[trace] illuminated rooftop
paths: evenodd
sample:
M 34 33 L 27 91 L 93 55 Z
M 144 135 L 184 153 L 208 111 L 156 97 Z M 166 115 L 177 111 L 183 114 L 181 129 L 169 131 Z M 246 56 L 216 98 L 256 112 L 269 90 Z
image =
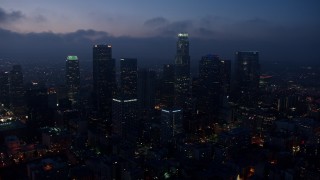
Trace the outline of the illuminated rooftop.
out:
M 94 45 L 95 48 L 99 47 L 103 47 L 107 46 L 108 48 L 112 48 L 112 45 L 107 44 L 109 45 L 105 44 L 98 44 Z
M 78 60 L 78 57 L 76 56 L 69 56 L 68 55 L 67 60 Z
M 181 112 L 181 109 L 166 109 L 168 110 L 165 109 L 160 110 L 163 112 L 170 113 L 170 112 L 174 113 Z
M 188 33 L 180 33 L 179 32 L 178 37 L 188 37 Z
M 114 97 L 113 101 L 120 102 L 135 102 L 138 100 L 136 99 L 124 99 L 126 100 L 116 99 Z
M 239 51 L 235 52 L 235 54 L 244 53 L 249 53 L 256 54 L 260 52 L 258 51 Z

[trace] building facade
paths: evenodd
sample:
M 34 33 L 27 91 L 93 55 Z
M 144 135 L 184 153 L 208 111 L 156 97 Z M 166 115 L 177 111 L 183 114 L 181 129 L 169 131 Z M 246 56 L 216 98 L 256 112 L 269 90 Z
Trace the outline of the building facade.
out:
M 137 69 L 137 59 L 133 58 L 124 58 L 120 59 L 120 82 L 121 96 L 125 99 L 130 99 L 137 98 L 137 76 L 138 78 Z
M 177 135 L 182 133 L 184 132 L 183 125 L 183 113 L 182 109 L 176 108 L 169 108 L 167 109 L 162 109 L 161 112 L 161 124 L 160 131 L 161 137 L 161 142 L 165 143 L 170 142 L 172 142 Z
M 112 114 L 112 99 L 115 92 L 116 86 L 115 60 L 112 57 L 112 49 L 111 45 L 94 45 L 93 50 L 93 102 L 98 112 L 103 116 L 107 118 L 111 118 Z
M 175 92 L 175 84 L 174 69 L 174 65 L 172 64 L 167 64 L 163 66 L 163 72 L 161 86 L 161 96 L 160 101 L 162 109 L 163 108 L 170 108 L 174 106 L 175 98 L 174 94 Z
M 138 111 L 137 86 L 137 59 L 131 58 L 121 58 L 120 61 L 120 91 L 113 100 L 113 111 L 112 115 L 113 127 L 113 132 L 119 135 L 123 138 L 131 142 L 135 143 L 140 135 L 140 131 L 141 127 L 139 123 L 138 116 Z
M 134 142 L 138 139 L 140 126 L 138 122 L 138 116 L 137 112 L 138 106 L 138 100 L 136 99 L 130 99 L 114 98 L 113 101 L 113 112 L 112 116 L 113 126 L 113 133 L 116 134 L 129 141 Z
M 252 103 L 256 100 L 256 96 L 258 92 L 259 86 L 260 69 L 259 60 L 259 52 L 255 51 L 244 51 L 240 52 L 235 52 L 236 57 L 235 72 L 236 77 L 235 78 L 236 82 L 235 83 L 235 94 L 238 99 L 239 102 L 248 103 Z
M 138 72 L 138 90 L 137 88 L 138 93 L 139 107 L 141 113 L 143 113 L 142 116 L 144 116 L 150 114 L 154 111 L 155 106 L 156 88 L 156 75 L 155 71 L 150 70 L 146 69 L 139 69 Z
M 77 103 L 79 101 L 80 91 L 80 76 L 79 61 L 77 56 L 68 56 L 66 60 L 66 80 L 67 96 L 68 98 L 72 103 L 73 104 Z
M 220 57 L 216 55 L 205 55 L 207 56 L 203 56 L 199 63 L 199 72 L 200 90 L 198 100 L 198 113 L 215 116 L 218 112 L 218 110 L 220 103 L 220 97 L 222 88 L 221 88 L 220 65 Z
M 190 66 L 189 45 L 189 41 L 188 34 L 186 33 L 179 33 L 178 35 L 177 48 L 175 60 L 175 86 L 174 84 L 175 90 L 175 106 L 180 107 L 186 109 L 188 106 L 188 101 L 190 97 Z

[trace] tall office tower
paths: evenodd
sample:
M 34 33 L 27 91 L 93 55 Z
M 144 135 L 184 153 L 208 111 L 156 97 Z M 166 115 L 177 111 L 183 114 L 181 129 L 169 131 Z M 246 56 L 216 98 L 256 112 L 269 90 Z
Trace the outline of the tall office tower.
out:
M 114 97 L 112 106 L 113 110 L 112 114 L 113 128 L 113 133 L 114 133 L 129 141 L 134 142 L 137 140 L 140 134 L 139 133 L 140 125 L 138 121 L 137 113 L 138 105 L 138 100 L 136 99 L 124 99 L 120 98 L 115 98 Z
M 102 116 L 107 118 L 111 118 L 112 114 L 112 98 L 114 94 L 116 86 L 115 62 L 112 58 L 112 49 L 111 45 L 94 45 L 93 50 L 93 102 L 98 111 Z
M 220 75 L 221 79 L 220 80 L 222 88 L 222 92 L 224 96 L 229 96 L 230 94 L 231 78 L 231 62 L 230 60 L 226 60 L 220 59 Z
M 179 134 L 183 133 L 183 114 L 182 109 L 169 108 L 167 109 L 162 109 L 161 112 L 161 121 L 160 134 L 161 142 L 165 143 L 170 142 L 172 142 L 175 137 Z
M 199 63 L 199 81 L 200 86 L 198 98 L 198 102 L 197 105 L 199 113 L 204 114 L 210 117 L 211 118 L 216 116 L 217 115 L 220 103 L 221 87 L 221 72 L 220 67 L 221 69 L 220 61 L 221 63 L 219 56 L 215 55 L 205 55 L 207 56 L 203 56 Z
M 219 56 L 210 54 L 202 57 L 199 63 L 199 76 L 197 90 L 198 91 L 195 95 L 197 101 L 196 105 L 198 114 L 202 115 L 209 124 L 213 120 L 219 116 L 219 110 L 222 106 L 225 101 L 226 97 L 229 95 L 230 85 L 231 62 L 228 60 L 222 60 Z
M 177 50 L 175 60 L 175 105 L 178 107 L 187 108 L 190 95 L 190 64 L 189 47 L 189 43 L 188 34 L 186 33 L 180 33 L 179 35 L 178 33 Z
M 2 105 L 6 107 L 10 106 L 9 105 L 9 73 L 7 72 L 0 72 L 0 105 Z
M 161 86 L 161 95 L 160 102 L 162 107 L 165 108 L 172 108 L 174 105 L 174 66 L 173 64 L 167 64 L 163 66 L 163 72 Z
M 124 58 L 120 60 L 120 87 L 121 91 L 113 100 L 113 112 L 112 117 L 113 123 L 114 133 L 118 134 L 129 141 L 136 142 L 140 134 L 141 127 L 138 120 L 137 113 L 138 108 L 137 89 L 137 59 L 128 58 Z
M 140 69 L 138 72 L 138 94 L 139 106 L 141 110 L 146 111 L 151 111 L 154 109 L 155 103 L 155 93 L 156 79 L 156 75 L 155 71 L 144 69 Z
M 80 76 L 79 61 L 77 56 L 68 56 L 66 62 L 66 79 L 67 95 L 69 100 L 74 104 L 78 102 L 80 97 L 79 98 L 80 90 Z
M 137 98 L 137 59 L 131 58 L 123 58 L 121 59 L 120 60 L 120 84 L 121 94 L 122 98 L 126 99 Z
M 235 81 L 236 79 L 235 86 L 235 95 L 240 103 L 244 103 L 248 105 L 254 105 L 254 103 L 257 99 L 256 95 L 257 96 L 259 85 L 260 68 L 259 61 L 259 52 L 255 51 L 247 51 L 243 52 L 237 52 L 235 53 L 236 57 L 236 65 L 235 76 L 236 74 Z
M 20 65 L 14 65 L 11 71 L 10 72 L 9 79 L 9 83 L 10 101 L 11 107 L 17 111 L 23 110 L 22 109 L 23 107 L 25 102 L 24 101 L 24 91 L 23 80 L 23 76 L 22 69 Z

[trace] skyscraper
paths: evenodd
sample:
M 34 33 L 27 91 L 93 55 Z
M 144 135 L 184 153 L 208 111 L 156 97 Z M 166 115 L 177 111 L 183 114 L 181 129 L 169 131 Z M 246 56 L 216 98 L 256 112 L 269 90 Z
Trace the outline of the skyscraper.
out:
M 246 51 L 242 52 L 237 52 L 235 53 L 236 57 L 236 67 L 235 89 L 235 93 L 238 98 L 241 102 L 248 103 L 253 103 L 256 99 L 256 97 L 255 97 L 258 92 L 259 84 L 260 68 L 259 61 L 259 52 L 255 51 Z
M 219 56 L 215 55 L 205 55 L 207 56 L 203 56 L 199 63 L 199 72 L 200 86 L 200 90 L 198 100 L 198 109 L 200 113 L 204 113 L 204 114 L 213 116 L 217 114 L 220 102 L 221 86 L 220 65 L 220 60 Z
M 195 95 L 197 99 L 197 107 L 198 113 L 204 115 L 205 119 L 210 121 L 211 123 L 214 118 L 218 117 L 219 112 L 219 108 L 221 108 L 224 97 L 229 95 L 230 81 L 230 73 L 231 65 L 230 61 L 221 59 L 218 55 L 214 55 L 208 54 L 210 55 L 203 56 L 199 63 L 199 75 L 198 94 Z
M 161 96 L 160 103 L 161 101 L 161 106 L 165 108 L 172 108 L 174 105 L 175 100 L 174 97 L 175 84 L 174 71 L 174 65 L 172 64 L 167 64 L 163 66 L 163 71 L 161 87 Z
M 175 103 L 177 107 L 181 107 L 185 109 L 187 107 L 188 101 L 190 94 L 190 64 L 189 47 L 189 43 L 188 34 L 186 33 L 179 33 L 178 36 L 177 46 L 177 50 L 175 60 Z
M 113 129 L 113 133 L 114 133 L 129 141 L 134 142 L 136 141 L 139 135 L 140 124 L 138 122 L 138 117 L 137 113 L 138 105 L 138 100 L 136 99 L 124 99 L 120 98 L 115 98 L 114 97 L 112 106 L 113 110 L 112 113 Z
M 220 75 L 221 79 L 222 92 L 224 96 L 229 96 L 230 94 L 231 78 L 231 61 L 229 60 L 220 59 Z
M 138 116 L 137 112 L 138 110 L 137 87 L 137 59 L 129 58 L 122 58 L 120 61 L 120 91 L 113 100 L 113 111 L 112 115 L 113 127 L 113 131 L 127 140 L 133 143 L 135 143 L 138 138 L 140 134 L 141 127 L 138 120 Z
M 140 69 L 138 72 L 138 95 L 139 105 L 142 111 L 149 111 L 154 109 L 155 103 L 155 95 L 156 79 L 156 75 L 155 71 L 144 69 Z
M 184 132 L 183 127 L 183 113 L 181 109 L 169 108 L 165 109 L 162 109 L 161 112 L 161 126 L 160 128 L 161 140 L 163 143 L 172 142 L 173 138 L 174 138 L 179 134 Z
M 67 95 L 69 100 L 74 104 L 78 102 L 79 101 L 80 85 L 80 76 L 79 61 L 77 56 L 68 56 L 66 62 L 66 79 Z
M 112 98 L 114 94 L 116 86 L 115 64 L 115 60 L 112 57 L 112 49 L 111 45 L 94 45 L 93 50 L 93 102 L 96 108 L 101 115 L 110 119 L 112 115 Z
M 124 58 L 120 59 L 120 80 L 121 96 L 126 99 L 137 98 L 137 59 L 131 58 Z

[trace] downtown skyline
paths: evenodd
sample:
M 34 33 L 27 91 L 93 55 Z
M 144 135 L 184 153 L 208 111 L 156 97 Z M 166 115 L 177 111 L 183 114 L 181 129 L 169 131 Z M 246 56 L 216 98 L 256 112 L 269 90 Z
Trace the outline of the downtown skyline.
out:
M 171 2 L 167 0 L 151 2 L 144 0 L 133 2 L 128 0 L 116 1 L 51 1 L 31 0 L 27 2 L 21 0 L 13 1 L 3 0 L 0 9 L 0 179 L 177 179 L 320 179 L 320 65 L 319 2 L 312 1 L 308 4 L 293 0 L 277 2 L 273 0 L 262 2 L 250 0 L 221 2 L 216 0 L 205 0 L 200 2 L 179 0 Z

